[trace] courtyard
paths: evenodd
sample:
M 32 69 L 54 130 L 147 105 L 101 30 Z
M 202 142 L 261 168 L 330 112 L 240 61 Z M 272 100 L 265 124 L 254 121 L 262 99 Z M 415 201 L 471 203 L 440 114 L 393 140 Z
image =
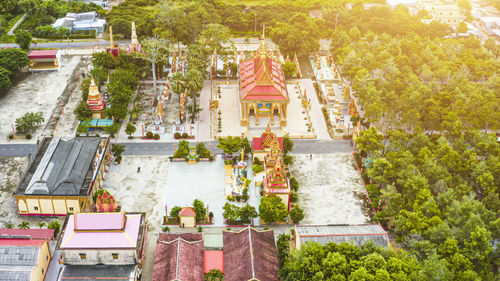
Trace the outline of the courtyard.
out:
M 300 206 L 304 211 L 305 216 L 301 223 L 304 224 L 359 224 L 366 223 L 369 219 L 362 199 L 365 199 L 365 190 L 361 178 L 353 166 L 354 162 L 350 153 L 336 153 L 332 154 L 315 154 L 311 155 L 303 154 L 299 154 L 293 155 L 295 159 L 294 163 L 291 169 L 293 175 L 299 181 L 298 202 Z

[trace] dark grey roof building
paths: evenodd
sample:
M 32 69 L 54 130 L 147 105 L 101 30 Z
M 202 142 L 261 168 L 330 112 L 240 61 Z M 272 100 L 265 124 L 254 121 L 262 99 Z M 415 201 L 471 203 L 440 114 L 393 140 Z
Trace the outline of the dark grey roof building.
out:
M 42 142 L 33 161 L 26 172 L 14 195 L 18 204 L 19 215 L 36 215 L 40 214 L 53 215 L 64 215 L 69 212 L 79 212 L 90 208 L 91 203 L 89 198 L 101 185 L 106 167 L 110 163 L 109 140 L 105 138 L 93 137 L 84 137 L 80 138 L 46 138 Z
M 355 245 L 360 246 L 370 240 L 372 240 L 376 246 L 384 247 L 388 247 L 389 243 L 388 235 L 380 225 L 376 224 L 363 224 L 359 225 L 295 225 L 295 243 L 297 248 L 300 249 L 301 245 L 309 241 L 315 241 L 322 245 L 326 245 L 327 243 L 332 242 L 339 244 L 343 242 L 352 243 Z

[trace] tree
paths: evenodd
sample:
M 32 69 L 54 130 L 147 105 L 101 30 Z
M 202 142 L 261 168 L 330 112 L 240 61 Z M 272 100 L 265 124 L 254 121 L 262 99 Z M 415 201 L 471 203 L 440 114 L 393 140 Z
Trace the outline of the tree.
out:
M 304 218 L 304 211 L 298 206 L 294 206 L 290 212 L 290 216 L 292 220 L 294 223 L 298 223 L 300 221 Z
M 209 281 L 219 281 L 223 280 L 224 275 L 220 270 L 216 269 L 211 269 L 205 276 L 206 280 Z
M 122 18 L 117 18 L 110 21 L 109 25 L 112 26 L 113 30 L 113 34 L 119 34 L 123 36 L 123 38 L 130 38 L 131 34 L 131 23 L 128 21 Z
M 110 77 L 110 83 L 113 84 L 120 82 L 127 86 L 129 89 L 133 91 L 138 85 L 139 81 L 139 79 L 132 70 L 120 68 L 117 68 Z
M 279 197 L 263 197 L 260 204 L 259 209 L 260 217 L 267 223 L 278 221 L 284 221 L 288 215 L 287 208 Z
M 16 119 L 16 131 L 21 132 L 29 132 L 34 128 L 43 123 L 44 119 L 43 114 L 42 112 L 28 112 L 21 117 Z
M 7 223 L 5 227 L 8 229 L 13 229 L 14 228 L 14 224 L 10 223 Z
M 128 122 L 125 129 L 126 134 L 128 134 L 130 136 L 134 133 L 136 132 L 136 127 L 130 122 Z
M 46 223 L 44 222 L 40 222 L 38 223 L 37 224 L 37 225 L 40 229 L 46 226 Z
M 250 222 L 251 219 L 258 217 L 258 214 L 255 208 L 255 207 L 252 206 L 248 204 L 247 204 L 239 209 L 239 216 L 243 222 Z
M 283 163 L 287 166 L 289 166 L 293 164 L 294 162 L 294 160 L 293 156 L 287 155 L 285 155 L 283 159 Z
M 282 63 L 282 66 L 283 72 L 286 78 L 290 78 L 294 77 L 297 71 L 297 67 L 295 63 L 296 62 L 290 61 L 288 62 Z
M 81 101 L 75 109 L 74 112 L 79 120 L 82 121 L 93 118 L 92 117 L 92 112 L 89 106 L 86 101 Z
M 167 40 L 159 38 L 160 37 L 156 36 L 142 41 L 141 45 L 143 52 L 142 57 L 150 62 L 152 66 L 153 82 L 153 89 L 154 101 L 156 105 L 157 99 L 157 93 L 156 89 L 157 89 L 156 81 L 157 77 L 156 70 L 156 64 L 162 60 L 166 60 L 168 57 L 168 53 L 169 43 Z
M 204 45 L 209 47 L 210 53 L 213 53 L 216 49 L 218 54 L 224 49 L 222 45 L 228 43 L 231 36 L 229 28 L 223 25 L 214 23 L 211 23 L 206 25 L 200 33 L 199 37 L 200 43 Z
M 125 150 L 125 146 L 120 144 L 112 144 L 111 151 L 113 153 L 114 157 L 119 157 Z
M 197 219 L 202 220 L 206 218 L 207 214 L 206 208 L 204 204 L 201 200 L 197 199 L 196 198 L 193 202 L 193 207 L 195 211 Z
M 2 67 L 9 71 L 11 80 L 17 75 L 20 69 L 24 67 L 29 65 L 30 61 L 28 58 L 26 51 L 16 48 L 9 48 L 0 50 L 0 67 Z
M 114 56 L 110 53 L 104 52 L 97 52 L 92 54 L 92 58 L 91 60 L 94 67 L 94 68 L 113 69 L 116 67 L 116 60 Z
M 384 139 L 383 135 L 377 133 L 376 127 L 371 127 L 367 130 L 361 131 L 359 135 L 355 140 L 357 145 L 358 150 L 364 155 L 370 155 L 368 156 L 376 155 L 380 154 L 384 149 L 384 145 L 381 141 Z
M 194 123 L 194 119 L 197 113 L 202 110 L 196 105 L 196 101 L 200 91 L 203 87 L 204 78 L 202 73 L 199 69 L 190 68 L 186 73 L 184 79 L 184 86 L 188 91 L 191 98 L 192 98 L 193 104 L 191 108 L 191 123 Z
M 61 225 L 59 221 L 57 220 L 55 220 L 48 224 L 47 228 L 49 229 L 53 229 L 55 230 L 54 233 L 55 238 L 58 234 L 61 228 Z
M 31 33 L 23 29 L 17 29 L 15 33 L 15 40 L 16 44 L 18 44 L 20 48 L 27 51 L 28 50 L 29 50 L 31 45 L 32 39 Z
M 101 87 L 108 79 L 109 70 L 105 68 L 101 67 L 94 67 L 90 72 L 91 75 L 94 79 L 97 86 L 97 87 Z
M 223 215 L 224 219 L 232 221 L 237 221 L 240 217 L 240 213 L 241 211 L 239 207 L 235 205 L 231 204 L 227 202 L 223 207 Z
M 27 222 L 23 222 L 25 221 L 21 222 L 18 226 L 19 229 L 30 229 L 29 223 Z
M 292 191 L 297 192 L 299 188 L 299 184 L 295 177 L 291 177 L 290 179 L 289 177 L 289 181 L 290 187 Z
M 294 144 L 292 140 L 286 135 L 283 138 L 283 153 L 286 155 L 293 150 Z
M 219 138 L 218 141 L 219 142 L 217 146 L 218 148 L 222 149 L 225 154 L 231 154 L 241 149 L 241 138 L 237 137 L 229 136 L 225 138 Z
M 467 26 L 465 22 L 461 22 L 458 26 L 457 29 L 457 33 L 466 33 L 468 30 Z
M 210 151 L 206 148 L 204 143 L 200 142 L 196 145 L 196 154 L 201 158 L 210 158 L 211 156 L 211 155 Z
M 1 93 L 7 90 L 11 87 L 11 82 L 10 78 L 11 72 L 6 69 L 2 67 L 0 67 L 0 93 Z
M 56 33 L 58 36 L 62 36 L 64 38 L 69 36 L 71 32 L 69 29 L 63 26 L 57 29 Z
M 170 213 L 170 217 L 173 219 L 179 219 L 179 214 L 182 208 L 178 206 L 174 206 L 171 210 Z

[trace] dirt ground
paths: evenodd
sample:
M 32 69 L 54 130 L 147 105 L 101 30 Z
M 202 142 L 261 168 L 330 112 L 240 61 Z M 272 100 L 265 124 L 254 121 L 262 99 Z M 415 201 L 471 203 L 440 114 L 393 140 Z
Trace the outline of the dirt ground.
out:
M 292 173 L 299 182 L 299 187 L 298 194 L 300 207 L 304 209 L 305 217 L 301 223 L 306 224 L 358 224 L 365 223 L 369 219 L 363 206 L 363 201 L 361 197 L 365 194 L 361 179 L 357 172 L 353 167 L 353 162 L 352 155 L 348 153 L 336 153 L 334 154 L 314 154 L 311 160 L 309 155 L 294 155 L 295 161 L 292 167 Z
M 0 133 L 0 141 L 6 141 L 9 134 L 12 133 L 12 124 L 15 124 L 15 120 L 28 112 L 35 112 L 42 111 L 45 122 L 32 133 L 33 137 L 31 142 L 36 142 L 37 137 L 40 135 L 52 112 L 57 105 L 57 101 L 65 89 L 67 82 L 80 60 L 78 55 L 73 57 L 62 57 L 61 62 L 61 67 L 59 71 L 48 71 L 31 73 L 13 87 L 4 95 L 0 96 Z
M 30 224 L 30 228 L 38 228 L 37 223 L 42 221 L 48 223 L 56 219 L 56 218 L 39 217 L 29 216 L 18 216 L 16 202 L 12 195 L 16 189 L 20 179 L 20 172 L 24 172 L 28 164 L 28 157 L 0 157 L 0 228 L 5 228 L 9 223 L 14 225 L 15 229 L 21 222 L 27 222 Z

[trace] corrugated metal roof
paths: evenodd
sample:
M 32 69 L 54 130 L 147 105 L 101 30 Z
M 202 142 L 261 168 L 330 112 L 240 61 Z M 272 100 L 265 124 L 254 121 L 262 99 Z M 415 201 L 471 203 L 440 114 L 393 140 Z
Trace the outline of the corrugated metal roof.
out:
M 36 266 L 38 262 L 39 247 L 23 246 L 4 246 L 0 246 L 0 280 L 19 281 L 21 280 L 26 281 L 30 280 L 32 271 Z
M 37 195 L 79 195 L 90 167 L 100 143 L 100 138 L 73 138 L 69 139 L 63 138 L 53 138 L 49 144 L 34 173 L 26 187 L 24 194 Z
M 324 245 L 330 242 L 333 242 L 337 244 L 344 242 L 351 243 L 351 242 L 358 246 L 362 245 L 370 240 L 372 240 L 376 246 L 387 247 L 389 242 L 387 234 L 383 228 L 379 225 L 363 224 L 365 225 L 312 225 L 296 226 L 296 233 L 300 238 L 302 243 L 309 241 L 314 241 Z

